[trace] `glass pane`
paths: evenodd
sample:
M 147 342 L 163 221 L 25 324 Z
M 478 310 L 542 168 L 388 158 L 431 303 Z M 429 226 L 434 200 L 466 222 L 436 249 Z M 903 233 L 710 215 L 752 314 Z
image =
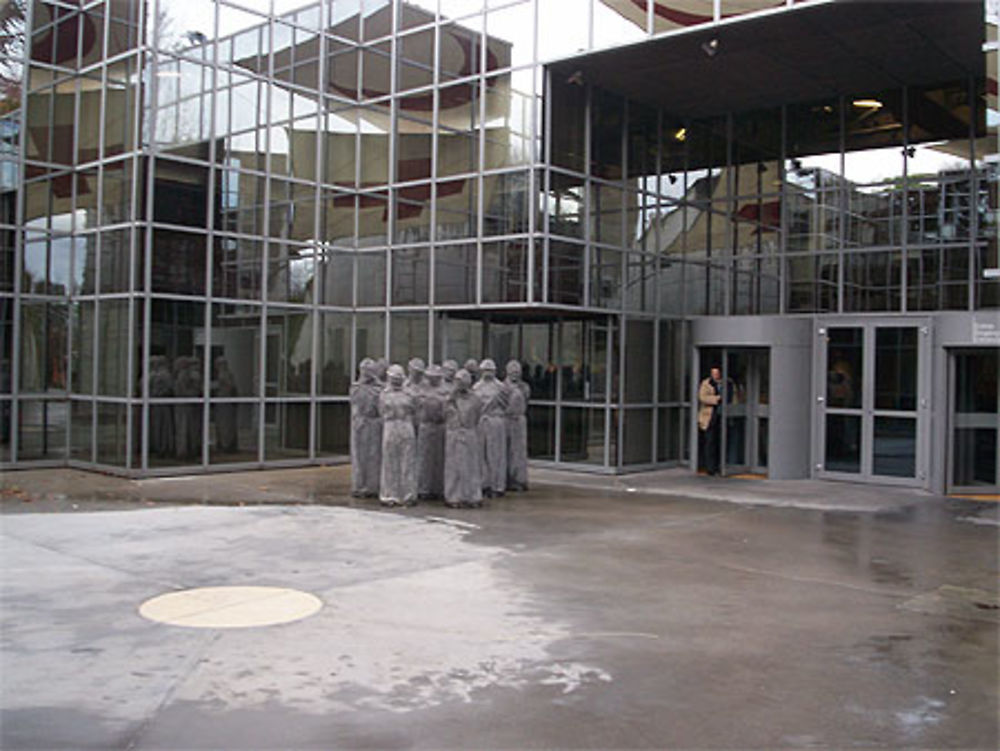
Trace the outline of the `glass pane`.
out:
M 322 324 L 319 334 L 318 371 L 319 379 L 318 390 L 320 394 L 331 395 L 347 395 L 351 379 L 351 315 L 344 313 L 323 313 L 321 317 Z
M 527 288 L 527 272 L 529 248 L 527 240 L 509 240 L 511 241 L 483 242 L 482 293 L 483 302 L 522 302 L 526 300 Z
M 547 323 L 524 324 L 522 330 L 522 342 L 523 350 L 522 359 L 525 363 L 523 377 L 530 386 L 533 400 L 554 399 L 556 394 L 556 367 L 554 363 L 554 325 Z
M 67 421 L 69 417 L 68 403 L 64 401 L 21 401 L 19 411 L 18 460 L 43 459 L 62 459 L 66 457 L 67 449 Z
M 897 328 L 881 327 L 876 330 L 875 395 L 875 408 L 891 410 L 915 410 L 917 403 L 917 376 L 919 366 L 917 344 L 918 333 L 916 327 Z
M 72 401 L 71 406 L 71 424 L 70 428 L 71 434 L 71 458 L 81 461 L 92 462 L 92 436 L 93 404 L 89 402 Z
M 560 76 L 552 75 L 551 108 L 554 118 L 551 128 L 551 164 L 579 172 L 584 170 L 586 111 L 586 87 L 563 81 Z
M 350 405 L 343 403 L 323 403 L 318 406 L 317 418 L 318 424 L 318 448 L 317 453 L 324 455 L 348 455 L 350 438 Z
M 685 422 L 686 410 L 679 408 L 659 409 L 658 423 L 657 462 L 676 461 L 682 459 L 682 450 L 687 426 Z
M 129 378 L 130 366 L 135 364 L 134 354 L 138 349 L 138 344 L 134 350 L 130 345 L 130 303 L 127 299 L 101 300 L 98 310 L 99 315 L 97 384 L 99 395 L 130 397 L 133 387 Z M 124 414 L 119 418 L 124 422 Z
M 957 486 L 989 485 L 994 487 L 997 483 L 997 452 L 998 430 L 993 428 L 957 428 L 954 433 L 954 459 L 953 484 Z
M 624 442 L 623 453 L 623 464 L 646 464 L 652 462 L 652 439 L 653 409 L 630 409 L 624 411 L 624 419 L 623 438 Z
M 256 462 L 258 457 L 258 405 L 249 403 L 215 402 L 210 406 L 210 430 L 209 461 L 213 464 L 244 462 Z
M 827 337 L 828 354 L 827 377 L 827 407 L 860 408 L 862 404 L 863 348 L 863 328 L 830 328 Z
M 548 295 L 550 303 L 561 303 L 571 305 L 579 305 L 583 303 L 583 294 L 584 246 L 563 242 L 559 242 L 552 240 L 549 246 L 549 291 Z
M 428 318 L 426 313 L 406 313 L 394 314 L 391 319 L 390 362 L 402 364 L 414 357 L 419 357 L 426 360 L 428 355 Z
M 758 418 L 758 450 L 757 465 L 761 468 L 766 468 L 768 464 L 768 445 L 769 435 L 768 431 L 769 425 L 769 418 Z
M 845 255 L 844 270 L 844 310 L 865 312 L 874 311 L 892 311 L 901 309 L 902 254 L 898 252 L 870 252 Z
M 201 349 L 204 341 L 205 303 L 155 299 L 152 302 L 150 340 L 150 356 L 166 356 L 175 379 L 173 396 L 184 397 L 200 397 L 204 392 L 201 373 Z M 182 370 L 186 372 L 183 385 L 176 383 L 177 374 Z
M 604 465 L 604 441 L 605 413 L 603 409 L 563 408 L 562 416 L 561 462 L 577 462 Z
M 385 297 L 386 275 L 386 257 L 384 251 L 359 253 L 357 257 L 357 306 L 384 306 L 386 301 Z
M 551 460 L 555 460 L 555 408 L 550 406 L 532 405 L 528 411 L 528 446 L 530 458 Z
M 956 354 L 955 408 L 958 413 L 983 413 L 997 417 L 998 411 L 998 371 L 1000 371 L 1000 349 L 984 349 L 980 351 Z
M 24 302 L 21 307 L 21 319 L 20 342 L 21 349 L 20 374 L 20 389 L 22 393 L 29 392 L 61 391 L 67 388 L 67 360 L 66 356 L 68 325 L 68 307 L 65 303 Z
M 356 314 L 356 349 L 354 361 L 358 362 L 365 357 L 371 357 L 375 359 L 385 356 L 385 316 L 381 314 Z
M 128 432 L 127 421 L 127 406 L 123 404 L 107 404 L 97 403 L 97 463 L 122 467 L 126 466 L 127 436 Z
M 179 231 L 156 229 L 153 234 L 152 269 L 152 283 L 153 291 L 192 295 L 204 294 L 206 270 L 205 252 L 206 240 L 204 235 Z
M 584 371 L 585 355 L 584 322 L 568 322 L 562 323 L 560 361 L 561 395 L 564 400 L 573 400 L 585 398 L 585 375 Z
M 292 458 L 303 458 L 309 456 L 310 414 L 310 403 L 274 403 L 266 405 L 265 432 L 265 460 Z
M 903 477 L 914 477 L 916 473 L 916 418 L 874 417 L 873 474 Z
M 74 304 L 71 310 L 73 321 L 72 358 L 72 393 L 77 394 L 93 394 L 93 384 L 95 305 L 93 302 L 84 300 Z
M 829 471 L 860 473 L 861 445 L 861 416 L 826 414 L 825 469 Z
M 403 248 L 392 251 L 392 289 L 391 300 L 393 305 L 420 305 L 427 304 L 429 300 L 429 282 L 430 252 L 429 248 Z
M 626 322 L 625 335 L 625 348 L 628 355 L 625 365 L 626 384 L 625 389 L 625 401 L 629 403 L 648 403 L 654 400 L 653 384 L 654 362 L 654 321 L 632 321 Z M 628 429 L 626 425 L 626 449 L 628 449 Z
M 449 304 L 471 304 L 476 302 L 476 246 L 472 244 L 442 246 L 435 249 L 435 303 L 440 305 Z

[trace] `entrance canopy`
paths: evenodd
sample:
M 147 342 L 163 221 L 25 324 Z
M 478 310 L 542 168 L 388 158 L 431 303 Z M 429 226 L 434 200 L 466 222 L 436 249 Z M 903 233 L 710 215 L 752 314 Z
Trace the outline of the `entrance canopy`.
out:
M 749 111 L 832 96 L 899 87 L 903 85 L 919 86 L 984 75 L 984 13 L 982 0 L 923 0 L 912 2 L 869 0 L 822 0 L 680 32 L 652 40 L 562 60 L 549 66 L 556 76 L 566 81 L 591 84 L 664 110 L 680 118 L 709 116 L 730 112 Z

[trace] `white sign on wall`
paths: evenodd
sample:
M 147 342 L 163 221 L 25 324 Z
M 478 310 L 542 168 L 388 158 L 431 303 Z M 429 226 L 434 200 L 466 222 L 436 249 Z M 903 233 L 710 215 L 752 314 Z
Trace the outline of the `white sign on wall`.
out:
M 1000 314 L 995 314 L 987 317 L 979 316 L 974 316 L 972 322 L 972 344 L 1000 345 Z

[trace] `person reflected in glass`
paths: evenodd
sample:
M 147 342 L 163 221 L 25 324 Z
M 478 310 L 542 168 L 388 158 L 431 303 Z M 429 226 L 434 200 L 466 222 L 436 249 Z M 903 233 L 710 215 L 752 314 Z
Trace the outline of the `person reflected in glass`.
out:
M 202 415 L 202 403 L 183 403 L 175 405 L 175 454 L 178 459 L 189 461 L 195 460 L 201 455 Z M 201 364 L 197 357 L 183 356 L 175 359 L 174 388 L 176 397 L 194 399 L 202 396 L 202 373 Z
M 237 404 L 231 401 L 226 401 L 213 405 L 216 433 L 216 447 L 219 452 L 228 453 L 238 453 L 238 445 Z M 215 359 L 216 377 L 212 385 L 212 393 L 214 397 L 229 400 L 239 395 L 234 377 L 225 358 L 221 356 Z
M 149 450 L 152 455 L 163 457 L 172 456 L 174 452 L 175 430 L 174 425 L 173 406 L 169 404 L 154 404 L 149 407 Z M 160 355 L 150 357 L 149 394 L 151 399 L 174 397 L 174 377 L 170 369 L 168 357 Z

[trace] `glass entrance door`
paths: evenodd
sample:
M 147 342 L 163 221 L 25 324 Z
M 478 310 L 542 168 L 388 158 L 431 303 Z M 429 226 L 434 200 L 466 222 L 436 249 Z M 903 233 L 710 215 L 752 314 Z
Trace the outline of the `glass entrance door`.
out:
M 819 329 L 821 371 L 825 378 L 818 388 L 819 424 L 818 474 L 835 478 L 917 485 L 924 483 L 926 454 L 923 438 L 927 407 L 928 378 L 924 371 L 928 365 L 929 330 L 925 322 L 909 320 L 868 321 L 845 325 L 840 323 Z
M 723 437 L 724 451 L 724 472 L 729 474 L 743 472 L 767 474 L 767 447 L 769 408 L 769 357 L 766 349 L 726 349 L 724 377 L 728 393 L 723 409 L 725 429 Z
M 766 474 L 768 463 L 769 383 L 769 352 L 767 348 L 731 348 L 707 347 L 700 350 L 699 362 L 703 378 L 708 376 L 711 366 L 720 367 L 724 387 L 722 391 L 724 398 L 720 408 L 719 434 L 717 438 L 720 448 L 720 472 L 725 475 L 745 473 Z M 703 465 L 705 435 L 700 434 L 699 467 Z
M 949 491 L 982 494 L 1000 493 L 1000 377 L 1000 348 L 965 349 L 950 352 L 950 387 L 949 422 L 950 426 L 949 461 Z

